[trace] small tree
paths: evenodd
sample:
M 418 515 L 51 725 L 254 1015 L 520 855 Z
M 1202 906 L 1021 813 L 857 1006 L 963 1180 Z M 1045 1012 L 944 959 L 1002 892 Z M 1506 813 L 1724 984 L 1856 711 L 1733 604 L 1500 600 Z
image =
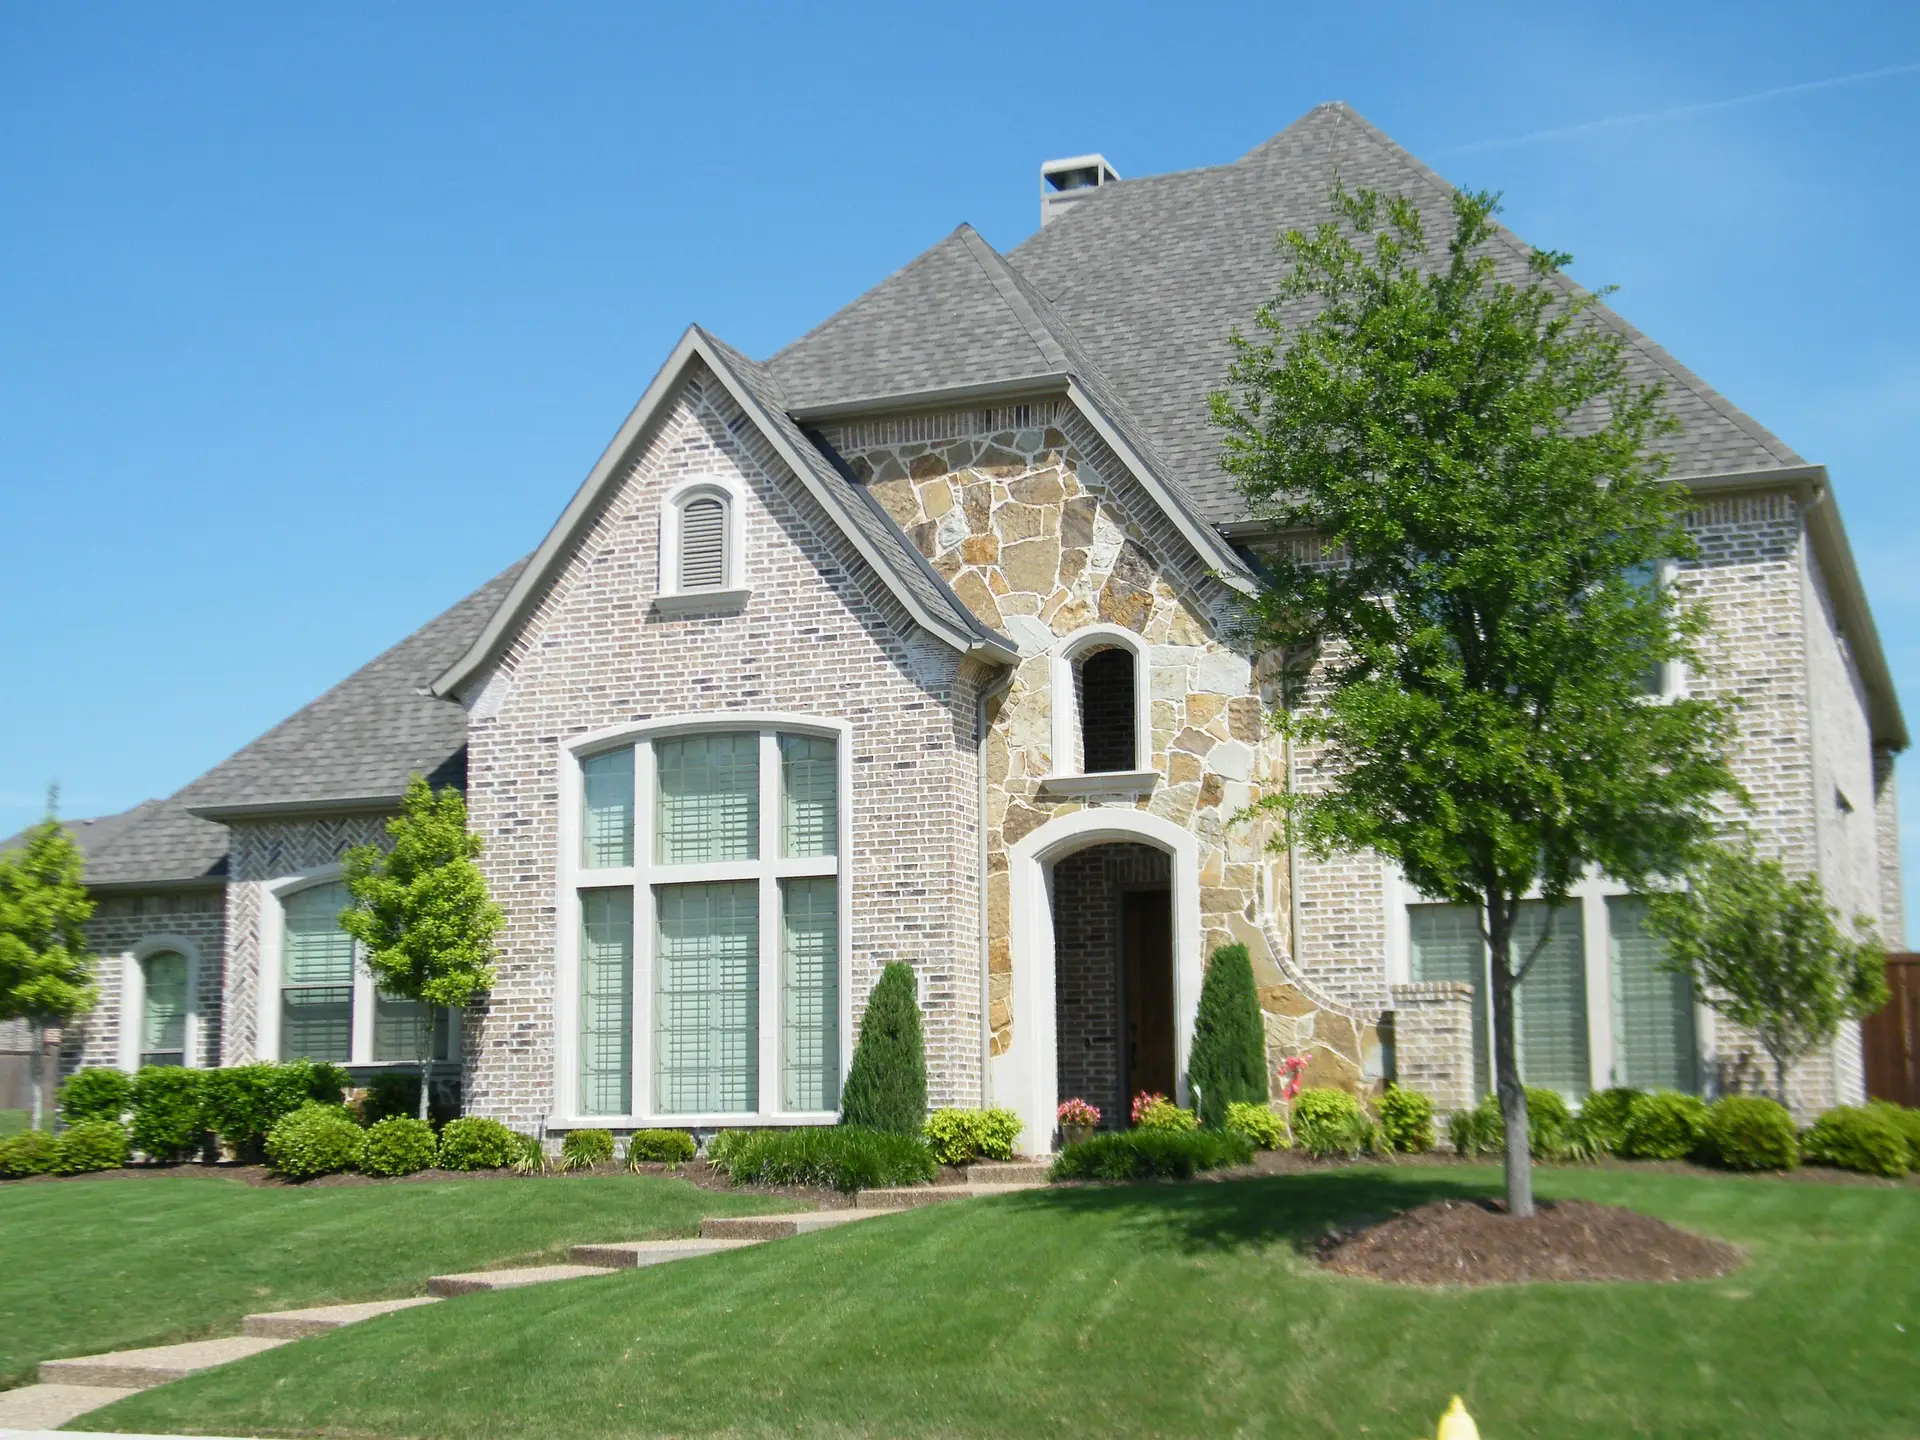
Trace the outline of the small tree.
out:
M 1291 269 L 1275 301 L 1257 312 L 1262 342 L 1235 335 L 1229 391 L 1212 397 L 1229 468 L 1252 517 L 1277 536 L 1253 610 L 1258 636 L 1296 672 L 1319 654 L 1307 705 L 1276 717 L 1292 743 L 1320 746 L 1311 793 L 1280 792 L 1261 801 L 1312 854 L 1371 849 L 1391 859 L 1423 894 L 1470 907 L 1479 918 L 1489 960 L 1491 1015 L 1511 1215 L 1532 1214 L 1526 1102 L 1516 1058 L 1515 991 L 1544 947 L 1571 888 L 1590 866 L 1628 883 L 1679 872 L 1737 785 L 1724 760 L 1731 716 L 1706 697 L 1644 704 L 1649 670 L 1693 658 L 1706 615 L 1649 579 L 1660 562 L 1695 553 L 1682 523 L 1689 495 L 1665 481 L 1659 390 L 1630 383 L 1621 335 L 1590 312 L 1596 301 L 1556 278 L 1568 256 L 1531 251 L 1521 278 L 1500 278 L 1494 196 L 1455 194 L 1447 254 L 1433 257 L 1413 201 L 1334 190 L 1335 221 L 1281 238 Z M 1522 899 L 1535 891 L 1549 908 L 1537 943 L 1514 953 Z
M 1752 1032 L 1772 1060 L 1778 1100 L 1787 1104 L 1787 1072 L 1792 1065 L 1831 1040 L 1843 1020 L 1864 1018 L 1886 1004 L 1885 957 L 1866 917 L 1854 918 L 1854 936 L 1845 935 L 1816 875 L 1789 876 L 1778 860 L 1760 857 L 1748 841 L 1707 849 L 1689 875 L 1689 889 L 1650 896 L 1648 924 L 1668 942 L 1668 967 L 1688 976 L 1700 1001 Z
M 907 964 L 895 961 L 886 965 L 866 1007 L 841 1099 L 840 1123 L 919 1136 L 927 1114 L 927 1076 L 921 1012 L 918 1005 L 914 972 Z
M 1266 1059 L 1265 1032 L 1258 1001 L 1249 951 L 1243 943 L 1216 948 L 1206 972 L 1198 1003 L 1188 1069 L 1189 1085 L 1196 1093 L 1201 1120 L 1210 1128 L 1223 1128 L 1230 1103 L 1267 1104 L 1270 1099 Z
M 345 882 L 355 904 L 341 914 L 340 925 L 360 943 L 379 989 L 390 996 L 420 1002 L 426 1010 L 418 1051 L 421 1074 L 418 1118 L 427 1119 L 435 1033 L 442 1010 L 467 1006 L 494 984 L 494 937 L 505 923 L 501 910 L 490 900 L 485 879 L 475 861 L 484 846 L 481 838 L 469 832 L 464 796 L 452 786 L 435 793 L 424 777 L 412 776 L 399 814 L 387 823 L 391 849 L 370 845 L 354 847 L 344 857 Z
M 44 1056 L 49 1026 L 65 1026 L 91 1010 L 97 999 L 93 956 L 86 946 L 85 927 L 95 907 L 83 883 L 84 861 L 78 846 L 56 818 L 57 789 L 49 789 L 46 817 L 27 832 L 21 847 L 0 855 L 0 1020 L 25 1019 L 33 1037 L 32 1128 L 39 1129 L 46 1109 L 44 1093 Z

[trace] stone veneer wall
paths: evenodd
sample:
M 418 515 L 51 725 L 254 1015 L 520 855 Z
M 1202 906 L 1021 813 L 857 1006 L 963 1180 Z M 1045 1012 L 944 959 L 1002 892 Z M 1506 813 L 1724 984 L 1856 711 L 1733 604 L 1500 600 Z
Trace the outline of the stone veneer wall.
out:
M 203 1066 L 218 1062 L 221 1053 L 224 1014 L 225 902 L 222 889 L 209 887 L 141 894 L 108 894 L 97 898 L 95 911 L 87 926 L 87 941 L 99 958 L 96 973 L 100 1001 L 88 1016 L 62 1033 L 61 1062 L 63 1073 L 86 1066 L 120 1066 L 121 1026 L 129 1020 L 123 1013 L 123 983 L 126 960 L 145 942 L 164 935 L 189 941 L 198 953 L 194 1045 Z
M 918 629 L 711 375 L 692 375 L 575 543 L 553 584 L 490 677 L 470 698 L 470 806 L 474 827 L 488 842 L 482 863 L 508 919 L 495 991 L 475 1017 L 469 1092 L 475 1109 L 529 1129 L 552 1113 L 556 1060 L 554 947 L 558 749 L 571 736 L 652 718 L 743 710 L 798 712 L 845 718 L 853 723 L 852 989 L 856 1024 L 881 966 L 896 959 L 911 963 L 923 980 L 932 1105 L 978 1105 L 984 1084 L 978 909 L 976 678 L 955 652 Z M 667 490 L 684 479 L 718 475 L 735 478 L 745 490 L 747 605 L 739 613 L 662 616 L 649 607 L 657 586 L 658 509 Z
M 1168 888 L 1171 878 L 1169 856 L 1152 846 L 1105 843 L 1064 857 L 1054 867 L 1057 1058 L 1057 1086 L 1061 1099 L 1078 1095 L 1100 1108 L 1105 1123 L 1125 1126 L 1129 1105 L 1121 1056 L 1124 1040 L 1120 919 L 1121 896 L 1126 889 Z

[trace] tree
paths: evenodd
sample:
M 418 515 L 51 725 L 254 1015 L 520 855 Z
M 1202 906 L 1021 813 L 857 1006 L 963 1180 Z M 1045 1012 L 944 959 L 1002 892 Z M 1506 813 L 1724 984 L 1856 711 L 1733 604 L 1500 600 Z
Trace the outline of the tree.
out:
M 490 899 L 484 875 L 475 863 L 484 841 L 468 831 L 464 795 L 450 785 L 436 794 L 422 775 L 411 777 L 399 814 L 387 823 L 391 849 L 370 845 L 353 847 L 344 857 L 345 882 L 355 904 L 341 913 L 340 925 L 361 944 L 378 989 L 390 996 L 420 1002 L 426 1011 L 418 1049 L 421 1074 L 418 1118 L 426 1119 L 433 1062 L 433 1041 L 441 1010 L 467 1006 L 494 985 L 495 936 L 505 923 L 501 910 Z
M 1201 1120 L 1210 1128 L 1224 1127 L 1228 1105 L 1239 1102 L 1265 1105 L 1270 1099 L 1266 1060 L 1265 1030 L 1256 993 L 1249 951 L 1243 943 L 1216 948 L 1204 977 L 1197 1008 L 1188 1072 L 1190 1086 L 1197 1094 Z
M 919 1136 L 926 1118 L 927 1079 L 921 1012 L 918 1005 L 914 972 L 907 964 L 895 961 L 885 966 L 866 1007 L 841 1099 L 840 1123 Z
M 1256 806 L 1281 816 L 1281 836 L 1317 855 L 1369 848 L 1392 860 L 1420 892 L 1476 911 L 1488 954 L 1497 1086 L 1505 1135 L 1509 1214 L 1532 1214 L 1526 1103 L 1515 1052 L 1514 996 L 1582 872 L 1594 866 L 1628 884 L 1678 872 L 1711 830 L 1718 800 L 1739 791 L 1725 760 L 1731 714 L 1703 697 L 1649 705 L 1643 692 L 1650 667 L 1694 660 L 1706 615 L 1648 579 L 1662 561 L 1691 558 L 1684 489 L 1666 483 L 1658 389 L 1629 382 L 1620 335 L 1591 312 L 1597 300 L 1557 276 L 1568 256 L 1532 250 L 1514 275 L 1497 270 L 1496 196 L 1455 194 L 1447 254 L 1431 257 L 1420 213 L 1409 199 L 1334 190 L 1335 220 L 1280 239 L 1290 267 L 1276 298 L 1257 312 L 1258 340 L 1235 333 L 1228 389 L 1211 397 L 1229 468 L 1252 516 L 1277 537 L 1251 610 L 1256 634 L 1295 679 L 1275 720 L 1294 745 L 1317 746 L 1315 784 L 1266 797 Z M 1522 899 L 1535 891 L 1549 908 L 1538 942 L 1516 957 L 1513 937 Z
M 1772 1060 L 1779 1102 L 1786 1105 L 1788 1068 L 1833 1038 L 1842 1020 L 1864 1018 L 1886 1004 L 1885 957 L 1866 917 L 1855 917 L 1852 937 L 1844 933 L 1816 875 L 1789 876 L 1778 859 L 1760 857 L 1746 839 L 1706 849 L 1691 871 L 1687 889 L 1652 895 L 1648 902 L 1648 925 L 1668 943 L 1668 967 L 1689 976 L 1700 1001 L 1752 1032 Z
M 84 859 L 77 844 L 56 818 L 57 790 L 50 789 L 45 818 L 27 831 L 19 848 L 0 854 L 0 1020 L 25 1019 L 33 1036 L 32 1127 L 39 1130 L 44 1110 L 44 1056 L 48 1027 L 65 1025 L 91 1010 L 97 999 L 93 956 L 87 948 L 85 927 L 95 907 L 83 883 Z

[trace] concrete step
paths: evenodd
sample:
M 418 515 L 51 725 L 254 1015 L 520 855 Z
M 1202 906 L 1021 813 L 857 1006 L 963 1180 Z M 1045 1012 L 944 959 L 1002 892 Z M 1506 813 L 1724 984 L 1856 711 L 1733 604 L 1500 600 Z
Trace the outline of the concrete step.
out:
M 39 1383 L 0 1392 L 0 1431 L 50 1431 L 89 1411 L 102 1407 L 136 1392 L 129 1388 L 59 1383 Z
M 637 1268 L 719 1253 L 760 1243 L 760 1237 L 713 1238 L 714 1237 L 575 1246 L 568 1254 L 577 1264 L 608 1268 Z
M 954 1200 L 991 1197 L 1039 1188 L 1034 1182 L 1016 1183 L 920 1186 L 861 1191 L 856 1200 L 857 1207 L 874 1210 L 894 1210 L 912 1208 Z
M 428 1296 L 390 1300 L 325 1306 L 249 1315 L 242 1320 L 242 1335 L 286 1339 L 304 1338 L 391 1312 L 433 1303 L 437 1297 Z
M 538 1266 L 437 1276 L 428 1281 L 429 1297 L 444 1298 L 466 1294 L 517 1288 L 608 1273 L 609 1266 L 581 1264 L 551 1264 Z
M 41 1382 L 50 1384 L 109 1387 L 135 1391 L 166 1383 L 215 1366 L 248 1357 L 288 1342 L 282 1338 L 251 1336 L 230 1337 L 42 1362 L 38 1369 Z
M 877 1209 L 843 1209 L 831 1211 L 757 1216 L 711 1217 L 700 1222 L 702 1239 L 768 1240 L 784 1238 L 833 1228 L 850 1222 L 874 1218 L 885 1212 Z
M 1046 1184 L 1051 1162 L 1043 1160 L 1017 1160 L 1008 1162 L 981 1162 L 967 1167 L 968 1185 L 1035 1184 Z

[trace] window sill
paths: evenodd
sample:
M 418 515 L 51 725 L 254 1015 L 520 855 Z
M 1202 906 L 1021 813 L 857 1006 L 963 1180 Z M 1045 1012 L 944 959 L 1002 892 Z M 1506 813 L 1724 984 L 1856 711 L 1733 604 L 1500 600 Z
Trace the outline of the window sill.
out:
M 656 1128 L 683 1129 L 771 1128 L 836 1125 L 839 1119 L 838 1112 L 770 1113 L 727 1112 L 715 1114 L 678 1115 L 635 1115 L 548 1116 L 543 1123 L 548 1133 L 587 1128 L 622 1130 Z
M 1101 772 L 1092 774 L 1052 775 L 1042 777 L 1039 783 L 1042 791 L 1053 795 L 1080 796 L 1100 794 L 1144 794 L 1152 790 L 1161 778 L 1158 771 Z
M 751 592 L 747 589 L 662 593 L 653 599 L 653 608 L 661 614 L 679 614 L 698 611 L 735 611 L 744 608 Z

